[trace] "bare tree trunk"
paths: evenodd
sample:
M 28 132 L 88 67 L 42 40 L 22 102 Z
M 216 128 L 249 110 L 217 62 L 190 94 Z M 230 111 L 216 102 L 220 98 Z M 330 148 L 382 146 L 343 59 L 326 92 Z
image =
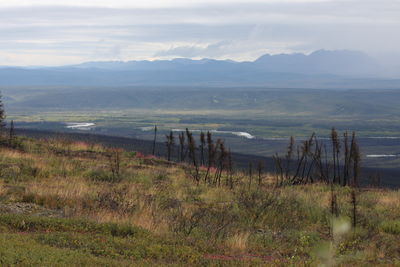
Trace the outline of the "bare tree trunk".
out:
M 155 154 L 156 143 L 157 133 L 157 127 L 155 124 L 154 131 L 154 138 L 152 152 L 153 157 Z
M 257 170 L 258 168 L 258 186 L 261 186 L 262 184 L 262 174 L 264 166 L 263 167 L 263 162 L 260 160 L 258 163 Z
M 200 135 L 200 139 L 201 147 L 200 145 L 201 151 L 200 165 L 203 166 L 205 165 L 204 152 L 205 142 L 206 144 L 205 136 L 204 132 L 201 132 Z
M 353 228 L 355 228 L 357 224 L 357 202 L 355 189 L 354 188 L 351 192 L 351 196 L 352 212 L 352 222 Z
M 348 184 L 349 174 L 350 157 L 348 141 L 348 134 L 346 131 L 344 134 L 344 157 L 343 176 L 343 181 L 342 185 L 345 186 Z
M 252 164 L 250 161 L 249 166 L 249 191 L 251 189 L 252 179 Z
M 336 168 L 336 150 L 337 144 L 336 146 L 337 140 L 337 133 L 335 129 L 336 128 L 332 128 L 331 133 L 332 150 L 333 166 L 333 183 L 337 183 Z

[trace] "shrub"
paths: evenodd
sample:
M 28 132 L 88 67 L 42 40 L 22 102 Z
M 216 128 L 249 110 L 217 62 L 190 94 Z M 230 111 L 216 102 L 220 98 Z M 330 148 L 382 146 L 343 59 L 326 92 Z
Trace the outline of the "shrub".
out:
M 381 225 L 381 230 L 387 233 L 393 234 L 396 235 L 400 235 L 400 220 L 395 220 L 397 221 L 384 221 Z
M 96 201 L 95 203 L 96 207 L 102 209 L 106 209 L 114 211 L 121 213 L 119 214 L 131 213 L 137 209 L 137 205 L 135 201 L 131 200 L 127 195 L 129 188 L 124 186 L 120 188 L 114 188 L 111 190 L 102 191 L 97 193 Z
M 153 181 L 155 183 L 160 183 L 168 181 L 168 177 L 167 173 L 163 172 L 156 172 Z
M 29 232 L 69 232 L 67 231 L 85 233 L 102 234 L 123 237 L 132 236 L 143 237 L 149 234 L 147 231 L 138 227 L 120 224 L 108 223 L 97 223 L 85 220 L 77 219 L 52 218 L 48 217 L 38 217 L 13 214 L 2 214 L 0 217 L 0 226 L 6 227 L 11 230 Z
M 1 169 L 1 170 L 0 174 L 3 179 L 7 181 L 18 181 L 21 173 L 21 169 L 17 166 L 11 166 Z
M 111 183 L 115 182 L 119 182 L 122 180 L 121 177 L 118 177 L 118 178 L 114 176 L 109 172 L 103 169 L 99 169 L 101 168 L 97 169 L 92 169 L 88 171 L 85 175 L 88 179 L 92 181 L 103 182 L 107 182 Z

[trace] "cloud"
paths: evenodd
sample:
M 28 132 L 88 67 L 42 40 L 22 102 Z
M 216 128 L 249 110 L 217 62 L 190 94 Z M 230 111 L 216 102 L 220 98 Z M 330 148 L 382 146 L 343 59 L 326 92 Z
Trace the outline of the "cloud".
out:
M 161 7 L 166 8 L 189 7 L 209 6 L 211 4 L 228 5 L 238 3 L 246 3 L 250 4 L 261 3 L 265 3 L 265 0 L 252 0 L 248 1 L 238 0 L 150 0 L 142 1 L 120 0 L 115 0 L 111 1 L 107 0 L 59 0 L 55 1 L 51 0 L 12 0 L 10 1 L 5 1 L 0 3 L 0 7 L 14 7 L 47 6 L 51 5 L 56 6 L 93 7 L 123 8 L 159 8 Z M 269 3 L 285 2 L 284 3 L 325 2 L 330 0 L 268 0 Z
M 2 55 L 0 65 L 13 64 L 29 64 L 29 59 L 36 59 L 31 65 L 37 65 L 37 59 L 41 56 L 47 56 L 46 62 L 50 62 L 53 56 L 53 64 L 60 64 L 90 60 L 125 60 L 182 57 L 197 57 L 229 58 L 239 60 L 253 60 L 264 53 L 303 52 L 310 52 L 321 48 L 362 50 L 371 53 L 386 51 L 400 53 L 400 16 L 400 2 L 396 0 L 284 0 L 231 1 L 191 0 L 184 1 L 172 0 L 158 0 L 138 1 L 118 0 L 114 1 L 98 0 L 61 0 L 55 1 L 43 0 L 0 1 L 0 47 Z
M 155 54 L 154 57 L 166 57 L 173 56 L 193 58 L 200 57 L 217 55 L 222 57 L 225 53 L 223 49 L 229 46 L 230 42 L 226 41 L 215 43 L 204 46 L 198 45 L 187 45 L 174 47 L 168 48 L 170 49 L 160 51 Z
M 177 57 L 194 58 L 205 58 L 228 59 L 234 59 L 240 61 L 252 60 L 266 53 L 273 54 L 279 53 L 292 52 L 287 48 L 294 46 L 300 46 L 300 43 L 292 42 L 258 42 L 250 39 L 248 40 L 225 41 L 208 44 L 190 44 L 175 46 L 156 52 L 153 57 L 156 58 L 173 58 Z

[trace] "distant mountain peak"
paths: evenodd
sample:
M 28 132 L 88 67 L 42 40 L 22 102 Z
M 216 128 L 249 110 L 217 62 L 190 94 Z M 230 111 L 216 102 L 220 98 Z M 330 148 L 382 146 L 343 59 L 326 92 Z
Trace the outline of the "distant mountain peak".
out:
M 350 76 L 366 76 L 375 75 L 381 71 L 377 63 L 365 53 L 359 51 L 343 50 L 326 50 L 323 49 L 312 52 L 311 54 L 307 55 L 300 53 L 271 55 L 267 54 L 257 59 L 254 63 L 260 67 L 271 72 L 282 72 L 308 74 L 326 74 Z
M 341 76 L 346 79 L 351 78 L 375 78 L 384 73 L 384 69 L 364 52 L 345 50 L 318 50 L 308 55 L 300 53 L 270 55 L 266 54 L 251 62 L 239 62 L 230 60 L 177 58 L 169 60 L 113 61 L 88 62 L 80 64 L 60 67 L 15 68 L 0 68 L 0 83 L 4 85 L 11 84 L 76 84 L 92 84 L 96 85 L 113 84 L 131 85 L 140 84 L 225 84 L 242 85 L 246 84 L 273 85 L 286 84 L 290 81 L 307 81 L 307 86 L 312 83 L 318 84 L 320 80 L 329 77 L 334 80 Z

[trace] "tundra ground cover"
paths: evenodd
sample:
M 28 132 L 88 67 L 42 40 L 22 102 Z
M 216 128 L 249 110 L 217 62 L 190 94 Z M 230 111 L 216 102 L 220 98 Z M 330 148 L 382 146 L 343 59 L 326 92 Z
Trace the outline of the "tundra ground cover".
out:
M 248 173 L 238 171 L 233 174 L 233 187 L 229 181 L 227 173 L 222 173 L 220 185 L 195 182 L 193 178 L 193 168 L 187 163 L 176 163 L 138 153 L 106 148 L 94 143 L 74 142 L 64 139 L 39 140 L 18 138 L 14 147 L 2 147 L 0 153 L 0 261 L 1 265 L 19 265 L 76 266 L 97 264 L 102 266 L 141 265 L 208 265 L 225 266 L 272 265 L 302 266 L 325 264 L 348 266 L 383 265 L 400 265 L 400 247 L 398 243 L 400 231 L 400 191 L 372 188 L 360 189 L 357 193 L 357 223 L 355 228 L 349 227 L 352 217 L 351 188 L 334 186 L 339 216 L 333 218 L 331 212 L 331 186 L 317 183 L 305 185 L 276 187 L 274 174 L 264 173 L 260 185 L 254 173 L 251 181 Z M 204 175 L 208 168 L 202 167 L 199 171 Z M 213 176 L 216 169 L 210 169 Z

